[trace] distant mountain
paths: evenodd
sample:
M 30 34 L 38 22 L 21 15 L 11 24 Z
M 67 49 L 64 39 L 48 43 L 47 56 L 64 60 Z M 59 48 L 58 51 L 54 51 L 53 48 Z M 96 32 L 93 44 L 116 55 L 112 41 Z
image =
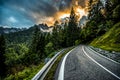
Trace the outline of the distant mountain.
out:
M 53 27 L 48 27 L 47 24 L 41 24 L 37 25 L 40 29 L 42 32 L 52 32 Z
M 21 28 L 12 28 L 2 27 L 1 25 L 0 30 L 0 34 L 4 34 L 13 33 L 21 31 L 25 31 L 28 30 L 28 32 L 30 28 L 31 29 L 33 29 L 33 27 L 28 28 L 28 29 L 24 28 L 19 29 Z M 46 32 L 51 32 L 52 31 L 52 27 L 48 27 L 47 24 L 38 24 L 37 26 L 39 27 L 41 31 Z
M 11 29 L 9 30 L 10 29 L 6 30 L 6 28 L 1 28 L 1 32 L 4 33 L 5 31 L 10 31 L 6 34 L 7 33 L 4 34 L 8 43 L 29 43 L 29 41 L 31 41 L 33 33 L 35 29 L 35 26 L 39 27 L 42 32 L 44 33 L 51 32 L 53 27 L 49 27 L 45 24 L 38 24 L 40 25 L 36 25 L 31 27 L 27 29 L 20 29 L 14 28 L 16 29 L 12 28 L 13 29 L 9 28 Z M 4 32 L 2 32 L 3 30 Z
M 5 34 L 12 33 L 25 30 L 25 28 L 22 29 L 18 28 L 8 28 L 0 27 L 0 34 Z

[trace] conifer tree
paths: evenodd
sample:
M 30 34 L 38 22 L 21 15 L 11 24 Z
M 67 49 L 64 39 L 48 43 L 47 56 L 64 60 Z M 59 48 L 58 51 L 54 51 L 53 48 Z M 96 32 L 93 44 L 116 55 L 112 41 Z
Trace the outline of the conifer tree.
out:
M 43 34 L 40 29 L 37 25 L 33 26 L 35 27 L 35 32 L 34 30 L 33 38 L 31 46 L 32 53 L 34 53 L 38 54 L 40 58 L 43 58 L 44 54 L 45 40 L 44 32 Z
M 77 21 L 77 17 L 73 8 L 72 6 L 70 17 L 69 23 L 66 31 L 68 32 L 66 32 L 67 38 L 66 42 L 67 40 L 67 46 L 73 46 L 75 42 L 75 40 L 79 39 L 78 38 L 78 34 L 79 36 L 78 32 L 79 33 Z
M 4 54 L 5 56 L 5 47 L 6 49 L 5 43 L 5 39 L 3 35 L 0 35 L 0 75 L 1 77 L 5 76 L 6 72 L 5 57 Z

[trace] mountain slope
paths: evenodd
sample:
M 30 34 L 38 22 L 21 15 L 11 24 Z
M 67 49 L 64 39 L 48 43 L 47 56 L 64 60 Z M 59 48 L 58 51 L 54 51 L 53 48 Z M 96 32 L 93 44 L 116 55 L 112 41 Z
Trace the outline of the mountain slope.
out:
M 26 30 L 24 27 L 23 29 L 17 28 L 5 28 L 1 26 L 0 27 L 0 34 L 12 33 L 20 31 Z
M 111 29 L 102 36 L 97 38 L 95 40 L 94 39 L 90 45 L 101 48 L 107 50 L 112 51 L 116 51 L 120 52 L 120 22 L 116 24 L 111 28 Z
M 45 24 L 38 24 L 40 25 L 35 25 L 27 29 L 20 29 L 19 31 L 19 28 L 17 32 L 17 29 L 16 31 L 14 30 L 13 32 L 13 28 L 10 28 L 9 32 L 6 34 L 5 32 L 5 28 L 0 27 L 0 33 L 4 33 L 6 39 L 9 45 L 9 43 L 28 43 L 30 43 L 28 42 L 32 39 L 32 35 L 34 31 L 35 27 L 39 27 L 41 31 L 47 33 L 47 32 L 51 32 L 52 31 L 52 27 L 49 27 Z M 16 29 L 18 28 L 14 28 Z M 11 30 L 11 31 L 10 32 L 10 30 Z

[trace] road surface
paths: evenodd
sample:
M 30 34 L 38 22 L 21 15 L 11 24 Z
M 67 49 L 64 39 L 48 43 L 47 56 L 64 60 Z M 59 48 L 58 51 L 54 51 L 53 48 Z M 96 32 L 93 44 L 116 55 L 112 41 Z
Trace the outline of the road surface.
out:
M 57 80 L 120 80 L 120 64 L 115 63 L 108 59 L 97 54 L 93 51 L 91 50 L 86 46 L 81 45 L 81 46 L 76 47 L 76 48 L 67 54 L 67 56 L 64 57 L 61 62 L 58 68 L 60 69 L 56 71 L 55 77 L 56 75 L 58 76 L 54 79 Z M 66 57 L 66 59 L 64 58 Z M 62 78 L 61 76 L 62 74 Z

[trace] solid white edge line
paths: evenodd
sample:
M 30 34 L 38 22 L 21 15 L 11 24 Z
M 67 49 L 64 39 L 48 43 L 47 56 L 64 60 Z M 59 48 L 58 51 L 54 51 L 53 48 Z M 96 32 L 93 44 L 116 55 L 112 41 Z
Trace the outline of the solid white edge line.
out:
M 105 56 L 104 56 L 98 52 L 97 52 L 91 48 L 89 46 L 88 48 L 93 51 L 97 54 L 113 62 L 117 64 L 120 64 L 119 62 L 117 62 L 114 60 Z
M 115 74 L 100 64 L 87 54 L 84 49 L 82 45 L 82 49 L 86 56 L 89 58 L 98 65 L 102 68 L 108 72 L 112 75 L 119 79 L 120 79 L 120 77 Z
M 59 73 L 58 76 L 58 80 L 64 80 L 64 73 L 65 63 L 68 55 L 72 52 L 74 48 L 66 54 L 64 58 L 60 67 Z

